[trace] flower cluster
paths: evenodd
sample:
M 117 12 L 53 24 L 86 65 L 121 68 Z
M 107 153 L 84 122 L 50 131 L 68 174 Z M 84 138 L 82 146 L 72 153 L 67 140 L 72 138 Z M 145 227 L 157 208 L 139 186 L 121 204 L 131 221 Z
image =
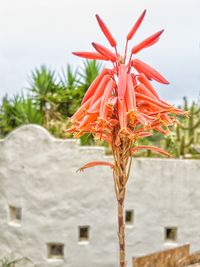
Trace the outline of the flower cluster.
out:
M 150 66 L 142 61 L 135 58 L 135 55 L 143 49 L 150 47 L 158 41 L 163 31 L 163 30 L 157 32 L 133 47 L 128 60 L 127 59 L 128 42 L 132 39 L 143 20 L 146 12 L 146 9 L 138 19 L 127 36 L 124 56 L 118 54 L 116 41 L 101 18 L 97 14 L 96 16 L 99 26 L 115 52 L 113 52 L 104 46 L 97 43 L 91 43 L 96 52 L 73 52 L 74 55 L 89 59 L 111 61 L 113 68 L 111 69 L 105 68 L 93 82 L 87 91 L 82 101 L 82 105 L 71 118 L 72 127 L 66 131 L 73 134 L 77 138 L 87 133 L 91 133 L 97 139 L 104 140 L 119 147 L 124 138 L 128 139 L 134 142 L 141 138 L 152 135 L 153 130 L 157 131 L 165 135 L 169 132 L 169 126 L 172 126 L 175 122 L 174 114 L 184 115 L 183 111 L 161 100 L 158 94 L 152 85 L 151 80 L 164 84 L 169 83 L 160 73 Z
M 78 138 L 86 133 L 92 134 L 96 139 L 105 140 L 111 145 L 114 162 L 95 161 L 86 164 L 78 170 L 82 171 L 87 168 L 98 166 L 107 166 L 113 169 L 114 188 L 118 205 L 118 223 L 119 253 L 120 267 L 126 267 L 125 246 L 124 203 L 127 183 L 130 174 L 132 159 L 132 155 L 141 149 L 149 149 L 160 153 L 166 156 L 170 156 L 170 154 L 162 149 L 154 146 L 139 145 L 135 142 L 140 139 L 152 135 L 155 130 L 165 135 L 169 133 L 169 126 L 175 125 L 175 114 L 182 115 L 186 115 L 183 111 L 167 103 L 161 99 L 152 85 L 151 80 L 164 84 L 168 84 L 168 81 L 157 71 L 147 64 L 140 60 L 135 58 L 135 55 L 143 49 L 150 47 L 158 41 L 164 30 L 157 32 L 133 47 L 131 51 L 129 59 L 127 60 L 128 43 L 133 38 L 144 18 L 146 9 L 138 19 L 127 36 L 124 55 L 118 54 L 116 41 L 101 18 L 97 14 L 96 16 L 99 26 L 113 49 L 113 51 L 97 43 L 92 43 L 96 52 L 74 52 L 73 54 L 84 58 L 91 59 L 111 61 L 113 68 L 111 69 L 105 68 L 93 82 L 87 91 L 82 101 L 82 105 L 71 118 L 72 127 L 66 131 Z

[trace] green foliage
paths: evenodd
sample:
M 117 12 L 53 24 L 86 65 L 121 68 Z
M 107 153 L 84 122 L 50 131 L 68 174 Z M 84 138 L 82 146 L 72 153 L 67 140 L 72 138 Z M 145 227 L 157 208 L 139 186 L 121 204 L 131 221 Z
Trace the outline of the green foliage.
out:
M 194 158 L 192 157 L 198 157 L 194 149 L 195 146 L 200 145 L 200 137 L 199 139 L 200 133 L 200 104 L 195 102 L 193 102 L 190 106 L 186 97 L 184 97 L 183 100 L 183 109 L 188 112 L 189 117 L 180 117 L 177 122 L 177 124 L 174 130 L 171 135 L 165 138 L 165 148 L 169 150 L 170 149 L 172 153 L 175 157 L 179 157 L 183 158 L 188 157 Z
M 0 112 L 0 127 L 1 135 L 5 135 L 17 127 L 23 124 L 27 124 L 31 123 L 38 124 L 42 125 L 43 121 L 43 118 L 41 113 L 37 107 L 34 103 L 32 98 L 28 97 L 26 98 L 22 95 L 17 95 L 10 99 L 6 96 L 3 100 Z
M 78 69 L 74 69 L 69 65 L 62 71 L 60 75 L 44 66 L 37 68 L 32 72 L 30 81 L 29 92 L 28 96 L 18 95 L 10 98 L 7 96 L 4 97 L 0 108 L 0 136 L 3 137 L 17 127 L 23 124 L 33 123 L 42 125 L 48 129 L 54 136 L 61 138 L 65 137 L 65 130 L 69 124 L 68 117 L 71 117 L 80 105 L 83 97 L 86 91 L 92 82 L 100 72 L 102 65 L 97 61 L 83 61 L 83 66 Z M 141 144 L 146 145 L 154 145 L 165 149 L 176 157 L 196 157 L 195 146 L 200 144 L 200 103 L 193 102 L 192 104 L 189 104 L 187 98 L 184 96 L 182 108 L 189 113 L 189 118 L 185 117 L 178 118 L 176 126 L 172 129 L 170 134 L 163 139 L 162 135 L 156 131 L 152 137 L 145 138 L 141 140 Z M 106 146 L 105 142 L 96 142 L 91 135 L 87 134 L 80 138 L 81 145 L 102 145 Z M 145 152 L 141 151 L 141 156 L 153 157 L 153 154 L 149 151 Z M 106 151 L 109 153 L 109 146 Z
M 45 123 L 48 123 L 49 120 L 53 118 L 57 118 L 59 105 L 65 101 L 66 97 L 66 93 L 65 88 L 62 87 L 56 80 L 55 72 L 47 69 L 44 65 L 40 69 L 36 69 L 32 74 L 30 85 L 30 90 L 32 94 L 32 96 L 35 102 L 39 107 L 40 111 L 43 115 L 45 120 Z
M 64 116 L 69 117 L 71 117 L 80 105 L 83 94 L 82 90 L 78 87 L 79 83 L 78 70 L 73 71 L 70 65 L 68 65 L 66 69 L 62 71 L 62 75 L 60 77 L 60 84 L 59 84 L 63 91 L 65 95 L 64 101 L 60 102 L 60 104 L 58 108 L 59 112 Z
M 35 69 L 32 73 L 30 85 L 31 87 L 30 89 L 36 102 L 39 106 L 42 113 L 44 113 L 47 107 L 47 103 L 50 103 L 55 101 L 55 97 L 57 94 L 56 92 L 58 87 L 55 80 L 55 72 L 53 72 L 49 70 L 44 66 L 43 66 L 39 69 Z
M 90 134 L 86 134 L 80 137 L 80 144 L 84 146 L 91 145 L 95 145 L 95 143 L 92 135 Z
M 96 77 L 98 75 L 102 65 L 96 61 L 85 61 L 80 71 L 77 69 L 73 70 L 69 64 L 66 69 L 62 71 L 61 75 L 56 74 L 56 72 L 44 66 L 37 68 L 32 72 L 29 83 L 29 95 L 25 97 L 24 95 L 18 95 L 10 98 L 4 97 L 0 110 L 0 136 L 3 137 L 17 127 L 23 124 L 33 123 L 42 125 L 48 129 L 51 133 L 57 137 L 64 137 L 65 135 L 64 130 L 68 121 L 68 117 L 71 117 L 80 105 L 85 92 Z M 92 144 L 94 143 L 92 135 L 88 138 L 83 138 L 82 143 L 85 144 Z
M 0 267 L 10 267 L 25 266 L 25 264 L 31 263 L 32 266 L 32 262 L 29 258 L 25 257 L 17 257 L 12 254 L 14 253 L 11 253 L 11 254 L 0 259 Z

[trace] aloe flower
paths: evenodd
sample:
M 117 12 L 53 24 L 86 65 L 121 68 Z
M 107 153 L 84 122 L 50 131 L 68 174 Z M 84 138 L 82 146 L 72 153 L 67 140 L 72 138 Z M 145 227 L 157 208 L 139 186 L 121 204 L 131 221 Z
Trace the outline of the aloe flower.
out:
M 87 133 L 93 134 L 94 139 L 105 140 L 112 148 L 114 163 L 100 161 L 88 163 L 79 169 L 81 170 L 99 165 L 111 167 L 113 170 L 114 184 L 116 196 L 118 204 L 118 217 L 119 255 L 120 267 L 126 267 L 125 250 L 124 201 L 125 199 L 126 186 L 129 176 L 132 159 L 132 155 L 141 149 L 148 149 L 170 157 L 169 153 L 158 147 L 139 145 L 140 139 L 150 136 L 156 131 L 166 135 L 169 133 L 169 126 L 175 125 L 176 121 L 174 114 L 185 115 L 183 111 L 169 104 L 161 99 L 151 83 L 152 80 L 162 84 L 170 84 L 159 72 L 149 65 L 136 57 L 139 52 L 157 43 L 164 30 L 159 31 L 135 45 L 130 51 L 129 57 L 127 57 L 128 45 L 136 33 L 146 14 L 146 9 L 141 15 L 133 26 L 131 30 L 127 35 L 124 55 L 119 55 L 117 48 L 117 42 L 99 15 L 95 15 L 99 25 L 103 33 L 107 39 L 113 51 L 100 44 L 93 42 L 92 45 L 95 51 L 91 52 L 73 52 L 73 54 L 83 58 L 110 61 L 113 68 L 105 68 L 93 82 L 87 91 L 82 101 L 81 107 L 77 111 L 71 118 L 72 127 L 66 131 L 73 134 L 76 139 Z

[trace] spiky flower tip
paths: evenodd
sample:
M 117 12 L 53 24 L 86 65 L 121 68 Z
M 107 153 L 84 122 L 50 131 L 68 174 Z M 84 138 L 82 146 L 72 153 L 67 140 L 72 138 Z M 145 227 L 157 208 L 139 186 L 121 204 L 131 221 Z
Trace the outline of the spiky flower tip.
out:
M 82 101 L 82 105 L 71 118 L 72 126 L 66 131 L 74 134 L 74 137 L 79 137 L 87 133 L 91 133 L 97 139 L 104 140 L 115 146 L 119 146 L 124 138 L 134 142 L 141 138 L 152 135 L 153 130 L 157 131 L 165 135 L 169 132 L 169 126 L 174 125 L 176 121 L 173 114 L 185 115 L 185 112 L 161 100 L 158 94 L 152 85 L 151 80 L 164 84 L 170 83 L 157 71 L 146 63 L 140 60 L 135 58 L 135 55 L 142 50 L 155 44 L 159 39 L 164 30 L 159 31 L 134 46 L 131 50 L 128 61 L 127 59 L 128 44 L 137 31 L 145 16 L 146 9 L 141 15 L 133 26 L 131 30 L 127 35 L 124 56 L 119 55 L 117 51 L 117 42 L 99 15 L 95 15 L 101 29 L 114 51 L 112 51 L 102 45 L 93 42 L 92 45 L 96 51 L 94 52 L 73 52 L 74 55 L 89 59 L 111 61 L 113 69 L 104 68 L 88 89 Z

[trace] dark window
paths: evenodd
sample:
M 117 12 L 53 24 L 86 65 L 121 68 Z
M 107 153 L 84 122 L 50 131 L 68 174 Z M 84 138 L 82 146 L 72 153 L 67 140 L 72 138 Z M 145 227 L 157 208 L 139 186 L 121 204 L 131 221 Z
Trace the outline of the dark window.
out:
M 177 241 L 177 227 L 166 227 L 165 230 L 165 240 L 168 241 Z
M 128 225 L 132 225 L 133 223 L 134 218 L 134 214 L 133 210 L 126 210 L 125 213 L 125 224 Z
M 20 223 L 20 222 L 22 218 L 22 209 L 18 207 L 11 206 L 9 207 L 10 215 L 10 221 L 13 222 Z
M 60 243 L 49 243 L 48 245 L 47 243 L 48 253 L 48 258 L 51 259 L 63 259 L 64 257 L 64 245 Z
M 84 241 L 88 241 L 89 239 L 89 226 L 80 226 L 79 229 L 79 240 L 80 242 Z

